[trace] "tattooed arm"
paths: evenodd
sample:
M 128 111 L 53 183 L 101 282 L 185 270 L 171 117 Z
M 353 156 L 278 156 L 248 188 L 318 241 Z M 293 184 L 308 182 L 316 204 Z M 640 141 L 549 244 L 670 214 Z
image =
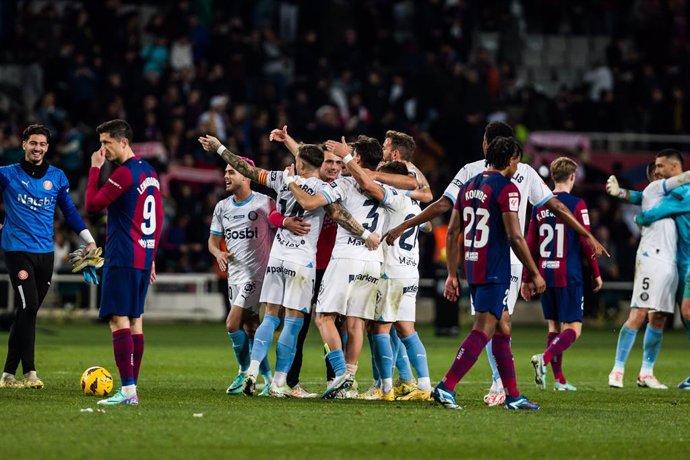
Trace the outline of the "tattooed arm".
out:
M 197 138 L 206 152 L 216 152 L 230 165 L 241 174 L 249 179 L 262 185 L 266 185 L 266 181 L 268 176 L 268 171 L 261 168 L 254 167 L 237 155 L 233 153 L 220 143 L 218 139 L 211 135 L 208 135 Z
M 373 250 L 379 246 L 380 242 L 380 236 L 376 233 L 370 233 L 339 203 L 332 203 L 324 207 L 325 210 L 330 217 L 349 232 L 359 236 L 366 241 L 366 245 L 368 249 Z

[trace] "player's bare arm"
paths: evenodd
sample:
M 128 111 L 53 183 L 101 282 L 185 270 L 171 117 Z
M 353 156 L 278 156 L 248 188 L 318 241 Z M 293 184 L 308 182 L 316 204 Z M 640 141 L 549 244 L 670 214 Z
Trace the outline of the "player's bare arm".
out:
M 389 245 L 394 243 L 402 234 L 406 230 L 412 227 L 421 225 L 432 220 L 436 217 L 441 215 L 452 208 L 453 204 L 447 197 L 443 196 L 427 207 L 418 215 L 401 223 L 401 224 L 388 231 L 384 236 Z
M 374 181 L 366 171 L 352 159 L 351 148 L 347 144 L 344 137 L 339 142 L 330 140 L 326 142 L 326 149 L 330 152 L 343 159 L 345 166 L 362 189 L 364 193 L 381 202 L 385 197 L 385 193 L 382 187 Z M 404 177 L 400 175 L 398 177 Z
M 588 243 L 592 249 L 595 257 L 600 257 L 603 253 L 610 258 L 610 255 L 600 242 L 576 219 L 567 207 L 555 197 L 551 197 L 544 205 L 568 226 L 576 231 L 580 235 L 586 238 Z
M 462 222 L 460 213 L 454 209 L 452 213 L 447 232 L 446 241 L 446 248 L 447 252 L 446 263 L 448 273 L 443 295 L 450 301 L 456 301 L 460 295 L 460 287 L 458 277 L 458 266 L 460 259 L 460 248 L 459 235 L 462 228 Z
M 220 248 L 220 244 L 222 237 L 221 235 L 217 235 L 211 234 L 208 240 L 208 249 L 211 254 L 216 260 L 221 271 L 226 272 L 228 265 L 228 260 L 232 255 L 228 252 L 222 251 Z
M 325 206 L 329 204 L 327 199 L 323 194 L 319 193 L 312 195 L 301 189 L 296 182 L 288 182 L 288 188 L 299 204 L 304 210 L 311 211 Z
M 427 222 L 419 226 L 420 231 L 425 232 L 423 233 L 428 233 L 432 232 L 433 228 L 431 222 Z
M 256 168 L 245 161 L 222 145 L 218 139 L 211 135 L 207 135 L 198 138 L 205 151 L 212 153 L 212 152 L 216 152 L 229 164 L 242 175 L 260 184 L 265 185 L 268 172 L 261 168 Z
M 288 134 L 288 128 L 286 124 L 282 129 L 273 129 L 269 135 L 269 141 L 283 143 L 293 156 L 297 157 L 298 151 L 299 143 L 293 138 Z
M 348 231 L 365 239 L 366 247 L 371 250 L 377 249 L 380 243 L 381 237 L 376 233 L 368 232 L 345 208 L 339 203 L 332 203 L 324 207 L 324 209 L 333 220 Z
M 378 171 L 373 171 L 366 169 L 364 169 L 367 175 L 372 179 L 401 190 L 411 190 L 415 191 L 419 188 L 417 182 L 412 176 L 408 176 Z M 422 193 L 421 196 L 426 198 L 426 194 Z
M 529 248 L 521 230 L 518 215 L 514 212 L 503 212 L 502 218 L 511 247 L 520 261 L 526 269 L 530 275 L 534 293 L 543 293 L 546 287 L 545 281 L 540 274 L 536 264 L 530 252 Z
M 429 183 L 424 174 L 411 162 L 407 162 L 408 169 L 416 175 L 417 189 L 413 191 L 410 197 L 416 200 L 425 203 L 430 203 L 433 199 L 433 194 Z

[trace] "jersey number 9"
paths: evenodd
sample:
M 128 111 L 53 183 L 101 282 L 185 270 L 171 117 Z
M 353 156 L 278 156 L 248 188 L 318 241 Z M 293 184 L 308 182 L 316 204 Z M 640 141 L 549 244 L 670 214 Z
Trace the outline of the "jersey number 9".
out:
M 145 200 L 143 207 L 143 221 L 141 224 L 141 230 L 144 235 L 150 235 L 154 233 L 156 229 L 156 208 L 155 197 L 152 195 L 148 195 Z

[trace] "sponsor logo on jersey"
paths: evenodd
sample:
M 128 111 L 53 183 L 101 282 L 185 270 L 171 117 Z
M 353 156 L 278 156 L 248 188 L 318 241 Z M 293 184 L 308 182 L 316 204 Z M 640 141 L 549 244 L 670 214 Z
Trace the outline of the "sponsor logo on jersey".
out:
M 145 249 L 154 249 L 155 247 L 155 240 L 153 239 L 149 239 L 143 240 L 145 239 L 139 239 L 138 242 L 141 247 Z
M 306 184 L 302 184 L 301 186 L 300 184 L 300 188 L 308 193 L 308 194 L 313 195 L 316 193 L 315 190 L 310 187 Z
M 278 171 L 272 171 L 270 174 L 270 180 L 272 181 L 276 181 L 278 176 Z
M 331 188 L 335 188 L 334 189 L 338 187 L 338 184 L 334 181 L 335 182 L 330 182 L 329 184 Z
M 476 189 L 472 189 L 465 192 L 465 200 L 468 200 L 477 199 L 482 203 L 486 200 L 487 196 L 482 190 Z
M 465 260 L 467 261 L 474 262 L 478 261 L 479 255 L 479 253 L 475 251 L 467 251 L 469 252 L 465 252 Z
M 413 266 L 417 266 L 417 261 L 413 258 L 403 256 L 399 256 L 398 259 L 400 265 Z
M 370 283 L 377 284 L 379 280 L 379 279 L 370 275 L 366 274 L 362 274 L 352 275 L 353 274 L 349 275 L 349 281 L 350 283 L 354 281 L 364 281 Z
M 250 221 L 254 221 L 257 220 L 258 216 L 258 214 L 254 211 L 250 211 L 248 214 L 248 218 Z
M 363 246 L 365 243 L 365 241 L 355 237 L 348 237 L 347 243 L 348 245 L 359 246 Z
M 225 239 L 238 239 L 240 240 L 257 238 L 259 236 L 258 227 L 252 228 L 245 228 L 241 230 L 237 230 L 225 229 Z
M 280 229 L 281 231 L 280 232 L 276 234 L 276 240 L 283 246 L 287 248 L 299 248 L 300 246 L 305 244 L 305 240 L 300 240 L 299 242 L 295 242 L 285 239 L 282 235 L 283 232 L 288 232 L 286 233 L 290 234 L 288 230 L 284 229 Z
M 27 187 L 29 186 L 29 181 L 21 181 L 22 184 Z
M 453 179 L 452 182 L 452 184 L 459 188 L 460 188 L 464 185 L 463 184 L 459 179 Z
M 26 270 L 22 270 L 18 272 L 17 276 L 19 280 L 23 281 L 27 279 L 28 279 L 29 275 L 27 271 Z
M 266 272 L 267 274 L 272 273 L 276 273 L 283 274 L 286 276 L 295 277 L 296 275 L 296 271 L 282 267 L 267 266 Z
M 142 195 L 148 187 L 155 187 L 156 189 L 160 189 L 160 185 L 158 180 L 154 177 L 147 177 L 137 188 L 139 195 Z
M 237 220 L 238 219 L 242 219 L 246 216 L 244 215 L 235 215 L 234 214 L 233 219 Z
M 418 285 L 413 285 L 409 286 L 403 287 L 403 294 L 410 293 L 417 293 L 418 291 Z
M 49 180 L 45 180 L 43 183 L 43 187 L 44 189 L 49 191 L 50 190 L 53 188 L 53 183 Z
M 18 194 L 17 201 L 22 204 L 27 205 L 32 209 L 51 206 L 54 202 L 54 198 L 52 197 L 35 198 L 32 196 L 25 194 Z
M 543 261 L 542 264 L 542 268 L 545 269 L 559 269 L 560 267 L 560 261 Z
M 108 180 L 109 184 L 110 183 L 119 189 L 122 189 L 122 186 L 110 178 Z

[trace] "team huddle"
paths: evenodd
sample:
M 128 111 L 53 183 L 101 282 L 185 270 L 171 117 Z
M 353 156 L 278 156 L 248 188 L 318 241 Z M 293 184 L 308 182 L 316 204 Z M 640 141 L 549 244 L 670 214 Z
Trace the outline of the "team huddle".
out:
M 522 150 L 510 126 L 494 121 L 486 127 L 483 143 L 485 159 L 464 165 L 439 199 L 434 201 L 426 178 L 411 162 L 416 145 L 410 135 L 389 130 L 383 143 L 362 135 L 354 142 L 328 140 L 322 145 L 297 143 L 284 128 L 271 131 L 269 140 L 283 144 L 295 158 L 295 165 L 283 171 L 269 171 L 256 167 L 251 159 L 233 154 L 212 135 L 198 138 L 205 151 L 219 154 L 227 164 L 223 180 L 230 196 L 215 205 L 207 247 L 227 277 L 231 308 L 225 324 L 239 368 L 226 393 L 295 398 L 317 398 L 300 384 L 302 349 L 313 314 L 324 345 L 327 373 L 324 399 L 433 400 L 448 409 L 460 409 L 454 389 L 486 348 L 493 379 L 484 403 L 513 410 L 533 410 L 541 407 L 519 392 L 511 346 L 511 316 L 519 295 L 528 300 L 539 293 L 548 329 L 546 349 L 531 358 L 536 386 L 547 388 L 547 365 L 551 366 L 556 391 L 576 391 L 563 374 L 563 354 L 582 334 L 584 273 L 589 273 L 595 292 L 603 286 L 596 259 L 607 252 L 591 233 L 586 203 L 571 194 L 579 164 L 565 156 L 553 161 L 550 168 L 555 187 L 552 192 L 532 167 L 521 162 Z M 0 169 L 0 186 L 8 210 L 2 240 L 13 287 L 22 302 L 10 333 L 8 353 L 0 388 L 43 388 L 33 363 L 36 313 L 50 285 L 52 259 L 52 221 L 56 202 L 86 245 L 72 254 L 73 271 L 81 271 L 88 282 L 99 283 L 96 270 L 103 266 L 100 317 L 109 321 L 122 389 L 99 405 L 138 405 L 136 386 L 144 349 L 143 308 L 148 286 L 155 281 L 155 260 L 163 218 L 157 173 L 131 150 L 132 130 L 124 120 L 113 120 L 98 127 L 102 148 L 92 155 L 86 199 L 88 213 L 108 209 L 108 227 L 104 257 L 70 201 L 62 171 L 43 162 L 49 140 L 48 130 L 28 127 L 23 136 L 24 162 Z M 690 173 L 683 173 L 681 153 L 664 149 L 649 168 L 650 184 L 642 193 L 621 189 L 613 175 L 606 184 L 607 193 L 643 206 L 635 221 L 642 227 L 630 317 L 621 330 L 609 386 L 622 388 L 624 366 L 639 327 L 649 318 L 644 341 L 644 357 L 637 385 L 666 389 L 652 374 L 668 313 L 674 312 L 678 284 L 684 322 L 690 327 Z M 460 297 L 460 273 L 467 279 L 475 321 L 443 379 L 432 388 L 425 347 L 415 329 L 420 231 L 431 231 L 431 220 L 452 208 L 447 235 L 447 278 L 443 295 L 454 302 Z M 373 385 L 360 395 L 356 378 L 365 333 L 372 351 Z M 107 158 L 119 165 L 103 187 L 98 187 L 100 169 Z M 268 358 L 274 335 L 282 322 L 273 374 Z M 30 223 L 40 227 L 49 217 L 51 226 L 41 237 L 31 236 Z M 251 181 L 275 191 L 276 199 L 250 189 Z M 18 181 L 23 185 L 31 200 L 16 200 Z M 24 371 L 24 382 L 14 378 L 20 361 Z M 690 389 L 690 377 L 678 387 Z M 260 373 L 264 383 L 260 391 L 257 382 Z M 528 222 L 527 202 L 533 207 Z M 419 202 L 430 203 L 422 212 Z M 260 305 L 266 306 L 260 322 Z M 36 213 L 36 202 L 45 205 Z

